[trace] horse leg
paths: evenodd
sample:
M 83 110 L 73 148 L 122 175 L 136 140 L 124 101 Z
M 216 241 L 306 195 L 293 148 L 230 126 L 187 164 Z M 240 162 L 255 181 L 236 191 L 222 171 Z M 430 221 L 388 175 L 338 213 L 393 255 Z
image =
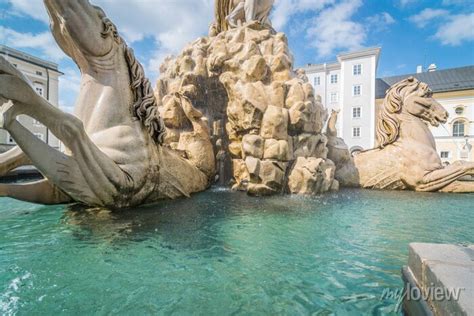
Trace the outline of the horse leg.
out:
M 39 181 L 23 184 L 0 184 L 0 197 L 8 197 L 19 200 L 33 203 L 46 204 L 46 205 L 61 204 L 67 203 L 72 201 L 70 197 L 65 194 L 47 180 L 41 180 Z
M 468 162 L 470 163 L 457 163 L 449 165 L 443 168 L 432 171 L 425 175 L 422 180 L 422 184 L 416 187 L 416 191 L 438 191 L 449 185 L 465 175 L 474 175 L 474 163 Z
M 129 194 L 134 185 L 130 176 L 123 171 L 116 163 L 97 148 L 87 135 L 81 121 L 72 115 L 63 112 L 51 105 L 40 96 L 35 105 L 6 103 L 0 109 L 0 116 L 3 123 L 3 128 L 9 131 L 17 143 L 46 178 L 76 200 L 90 205 L 107 206 L 116 206 L 115 200 L 122 196 L 119 191 L 122 190 Z M 59 152 L 40 140 L 19 123 L 15 118 L 21 114 L 26 114 L 36 119 L 51 130 L 51 132 L 63 142 L 71 152 L 71 157 Z
M 5 175 L 12 170 L 21 166 L 30 165 L 31 161 L 18 146 L 17 146 L 4 153 L 0 154 L 0 177 Z

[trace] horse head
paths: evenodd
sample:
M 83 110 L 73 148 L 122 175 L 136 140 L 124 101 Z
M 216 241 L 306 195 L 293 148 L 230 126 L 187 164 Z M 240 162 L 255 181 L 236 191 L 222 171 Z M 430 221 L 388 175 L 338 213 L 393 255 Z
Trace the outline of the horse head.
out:
M 376 130 L 378 143 L 381 148 L 396 141 L 399 135 L 400 123 L 404 116 L 411 116 L 424 121 L 434 126 L 438 126 L 441 123 L 446 123 L 448 116 L 448 112 L 433 97 L 433 93 L 426 83 L 421 82 L 412 76 L 393 85 L 388 91 L 378 115 Z
M 44 0 L 45 5 L 50 18 L 50 27 L 53 35 L 60 48 L 78 64 L 82 71 L 86 70 L 90 62 L 91 58 L 103 57 L 109 54 L 115 48 L 122 43 L 122 39 L 118 35 L 115 25 L 107 18 L 103 10 L 96 6 L 91 5 L 88 0 L 63 1 L 57 0 Z
M 155 142 L 159 144 L 162 142 L 165 129 L 162 121 L 159 115 L 157 102 L 150 83 L 146 76 L 142 66 L 135 57 L 133 50 L 128 46 L 119 34 L 116 27 L 101 8 L 90 4 L 88 0 L 76 0 L 72 1 L 56 0 L 43 0 L 50 17 L 50 26 L 54 37 L 63 51 L 73 59 L 79 67 L 82 73 L 87 72 L 93 64 L 100 59 L 106 59 L 120 51 L 119 58 L 125 61 L 128 71 L 127 77 L 134 103 L 130 105 L 132 115 L 141 122 Z M 113 62 L 102 63 L 102 65 L 113 70 L 118 66 Z M 95 70 L 90 74 L 98 74 Z M 111 76 L 116 76 L 115 71 Z

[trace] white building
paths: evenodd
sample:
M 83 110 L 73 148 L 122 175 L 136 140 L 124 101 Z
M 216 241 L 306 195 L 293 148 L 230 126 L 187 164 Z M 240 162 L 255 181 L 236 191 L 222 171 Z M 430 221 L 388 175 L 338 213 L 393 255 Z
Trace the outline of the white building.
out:
M 58 65 L 56 64 L 8 47 L 0 44 L 0 54 L 16 67 L 23 72 L 28 79 L 32 82 L 37 93 L 45 98 L 54 106 L 58 106 L 58 92 L 59 78 L 62 74 L 58 69 Z M 18 121 L 27 128 L 39 138 L 46 142 L 54 148 L 59 148 L 60 145 L 58 140 L 53 134 L 49 132 L 47 128 L 39 122 L 27 116 L 19 116 Z M 15 140 L 4 130 L 0 130 L 0 152 L 3 152 L 15 146 Z
M 337 62 L 320 64 L 311 64 L 303 68 L 309 80 L 314 85 L 315 93 L 320 95 L 322 99 L 322 103 L 327 107 L 329 112 L 332 110 L 340 110 L 337 127 L 338 133 L 345 141 L 351 150 L 372 148 L 375 144 L 375 94 L 375 82 L 380 51 L 380 48 L 375 47 L 349 53 L 345 53 L 337 55 Z

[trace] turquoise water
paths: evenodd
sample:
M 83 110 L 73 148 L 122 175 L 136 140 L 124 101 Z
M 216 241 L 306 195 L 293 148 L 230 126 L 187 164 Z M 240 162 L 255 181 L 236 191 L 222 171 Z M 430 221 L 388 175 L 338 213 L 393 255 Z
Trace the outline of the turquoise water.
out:
M 264 198 L 251 198 L 243 194 L 216 189 L 187 199 L 163 203 L 150 207 L 117 213 L 60 206 L 46 207 L 0 198 L 0 314 L 100 314 L 201 314 L 236 315 L 259 314 L 310 314 L 321 315 L 394 314 L 395 300 L 380 300 L 383 289 L 401 289 L 400 268 L 407 260 L 407 246 L 410 241 L 474 244 L 473 215 L 474 195 L 466 195 L 348 190 L 313 198 L 288 196 Z

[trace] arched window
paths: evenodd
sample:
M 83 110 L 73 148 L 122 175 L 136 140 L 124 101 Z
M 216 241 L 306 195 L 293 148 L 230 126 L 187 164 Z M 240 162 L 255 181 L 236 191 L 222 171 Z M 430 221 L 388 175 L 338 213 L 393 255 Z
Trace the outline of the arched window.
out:
M 465 136 L 465 125 L 463 121 L 457 121 L 453 123 L 453 136 L 456 137 L 461 137 Z

